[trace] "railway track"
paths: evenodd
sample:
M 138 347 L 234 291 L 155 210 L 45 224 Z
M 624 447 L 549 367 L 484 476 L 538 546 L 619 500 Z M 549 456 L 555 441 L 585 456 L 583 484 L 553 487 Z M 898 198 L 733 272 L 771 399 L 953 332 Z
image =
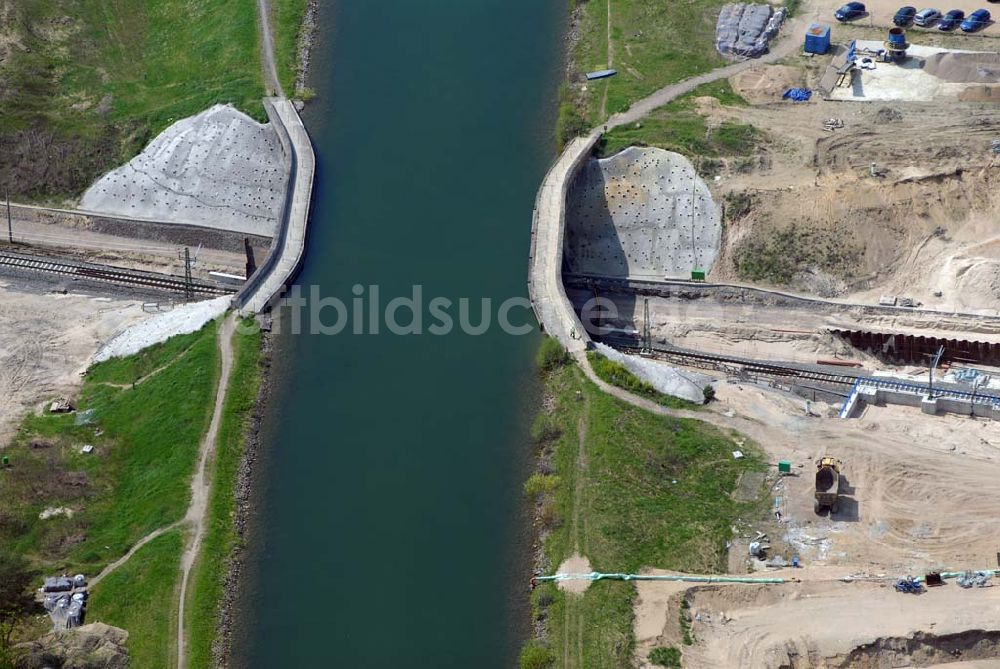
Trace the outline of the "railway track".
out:
M 825 383 L 848 387 L 853 386 L 858 378 L 864 376 L 863 369 L 854 374 L 845 370 L 827 371 L 816 365 L 793 363 L 765 362 L 732 356 L 694 351 L 656 342 L 650 347 L 644 348 L 637 337 L 630 337 L 626 335 L 606 335 L 600 337 L 600 341 L 622 351 L 641 354 L 646 356 L 691 366 L 698 366 L 716 369 L 740 369 L 750 374 L 795 380 Z
M 181 277 L 95 264 L 59 260 L 7 252 L 1 252 L 0 257 L 0 266 L 90 280 L 113 284 L 186 294 L 219 296 L 235 292 L 235 288 L 195 281 L 189 284 Z

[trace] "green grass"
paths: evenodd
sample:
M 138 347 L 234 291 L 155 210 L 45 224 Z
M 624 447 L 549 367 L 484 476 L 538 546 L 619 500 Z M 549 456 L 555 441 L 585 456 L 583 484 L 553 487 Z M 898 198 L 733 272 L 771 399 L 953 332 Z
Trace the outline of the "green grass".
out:
M 545 374 L 546 391 L 554 400 L 554 408 L 539 417 L 534 434 L 555 450 L 552 457 L 556 485 L 543 487 L 551 498 L 552 512 L 543 519 L 547 533 L 543 546 L 550 565 L 556 566 L 576 550 L 587 556 L 596 571 L 634 573 L 648 566 L 699 573 L 716 573 L 725 569 L 726 547 L 733 519 L 763 512 L 762 501 L 737 502 L 730 495 L 743 471 L 762 471 L 765 466 L 763 455 L 753 444 L 743 443 L 744 460 L 733 460 L 731 452 L 738 434 L 724 432 L 699 421 L 660 416 L 635 408 L 597 390 L 575 365 L 562 365 Z M 631 582 L 594 582 L 582 598 L 567 596 L 549 583 L 537 589 L 532 601 L 537 615 L 546 618 L 550 645 L 557 655 L 556 666 L 617 667 L 630 666 L 635 643 L 632 634 L 632 608 L 636 592 Z M 579 471 L 580 424 L 586 424 L 586 471 Z
M 667 647 L 659 646 L 652 649 L 649 655 L 649 659 L 652 664 L 673 669 L 678 669 L 682 666 L 681 661 L 681 654 L 680 650 L 674 647 Z
M 723 65 L 725 61 L 716 51 L 714 45 L 715 26 L 719 10 L 726 0 L 683 0 L 667 3 L 650 0 L 614 0 L 611 9 L 611 27 L 613 63 L 609 63 L 607 29 L 608 0 L 590 0 L 579 5 L 583 8 L 580 27 L 581 35 L 572 55 L 578 73 L 607 68 L 610 64 L 619 72 L 615 77 L 587 84 L 585 93 L 580 85 L 576 87 L 585 115 L 593 127 L 602 122 L 601 107 L 606 93 L 607 99 L 605 113 L 609 115 L 628 109 L 634 102 L 667 85 Z
M 54 202 L 81 193 L 96 176 L 136 154 L 153 136 L 174 121 L 199 112 L 216 103 L 230 103 L 261 119 L 263 87 L 256 0 L 24 0 L 6 4 L 13 9 L 5 29 L 16 35 L 25 48 L 14 48 L 0 63 L 0 104 L 5 111 L 0 119 L 0 179 L 10 187 L 12 198 Z M 295 7 L 286 0 L 289 12 Z
M 850 281 L 861 263 L 864 251 L 863 245 L 827 230 L 816 230 L 793 222 L 770 232 L 766 237 L 758 235 L 744 240 L 734 248 L 734 261 L 739 277 L 746 280 L 782 285 L 790 284 L 799 272 L 818 269 Z
M 303 18 L 307 4 L 307 0 L 271 0 L 272 20 L 272 25 L 279 79 L 286 95 L 290 97 L 294 94 L 298 68 L 298 45 L 302 27 Z
M 591 351 L 587 355 L 592 368 L 599 378 L 613 385 L 617 386 L 635 394 L 650 399 L 659 404 L 666 407 L 681 409 L 697 409 L 702 405 L 659 392 L 653 386 L 637 377 L 622 365 L 609 359 L 599 353 Z
M 606 134 L 598 148 L 598 155 L 603 156 L 612 155 L 631 145 L 652 146 L 680 153 L 698 163 L 706 160 L 715 162 L 721 158 L 748 157 L 754 155 L 764 138 L 764 134 L 752 125 L 724 121 L 716 127 L 709 127 L 704 116 L 698 114 L 694 100 L 697 97 L 711 96 L 728 106 L 738 106 L 746 104 L 742 97 L 735 93 L 726 80 L 704 85 L 656 110 L 636 125 L 621 126 L 613 129 Z
M 0 540 L 45 568 L 63 568 L 92 575 L 125 552 L 142 536 L 183 517 L 190 498 L 189 484 L 200 442 L 211 415 L 219 365 L 215 337 L 217 325 L 213 322 L 199 332 L 172 339 L 131 360 L 114 360 L 95 365 L 85 380 L 75 415 L 30 415 L 25 418 L 9 451 L 14 465 L 0 476 L 0 496 L 6 501 L 0 513 Z M 67 506 L 76 510 L 72 518 L 60 517 L 40 521 L 37 514 L 47 507 Z M 130 382 L 135 374 L 166 367 L 134 387 L 117 388 L 104 381 Z M 92 409 L 94 425 L 75 425 L 77 414 Z M 83 444 L 95 444 L 96 451 L 88 456 L 79 452 Z
M 218 440 L 216 457 L 212 471 L 212 490 L 206 534 L 203 541 L 201 557 L 193 569 L 188 605 L 189 617 L 189 666 L 196 668 L 212 666 L 212 645 L 218 625 L 219 605 L 223 593 L 226 559 L 239 544 L 234 524 L 236 510 L 234 492 L 240 461 L 244 452 L 247 431 L 261 382 L 261 334 L 236 335 L 233 340 L 235 359 Z
M 146 669 L 165 669 L 176 666 L 176 634 L 177 614 L 176 605 L 180 558 L 183 548 L 183 536 L 178 529 L 156 538 L 137 552 L 128 562 L 112 573 L 94 588 L 88 606 L 88 620 L 101 622 L 126 629 L 129 633 L 127 647 L 131 660 L 131 666 Z

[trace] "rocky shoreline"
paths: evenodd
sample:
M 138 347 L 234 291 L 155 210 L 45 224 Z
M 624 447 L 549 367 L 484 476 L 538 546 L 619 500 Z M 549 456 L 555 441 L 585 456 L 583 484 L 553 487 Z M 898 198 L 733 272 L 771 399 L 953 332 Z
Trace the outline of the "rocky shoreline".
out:
M 235 624 L 235 606 L 240 583 L 242 582 L 245 564 L 245 537 L 251 513 L 254 469 L 261 444 L 261 427 L 263 416 L 271 395 L 273 342 L 270 333 L 264 332 L 261 344 L 261 383 L 245 437 L 244 449 L 238 468 L 237 478 L 234 490 L 235 504 L 234 524 L 237 537 L 237 542 L 231 554 L 225 557 L 223 590 L 219 606 L 218 626 L 212 648 L 214 666 L 224 668 L 231 667 L 232 635 Z
M 295 95 L 299 96 L 305 90 L 311 61 L 311 53 L 315 43 L 317 24 L 318 0 L 309 0 L 303 18 L 297 48 L 297 70 L 295 86 Z

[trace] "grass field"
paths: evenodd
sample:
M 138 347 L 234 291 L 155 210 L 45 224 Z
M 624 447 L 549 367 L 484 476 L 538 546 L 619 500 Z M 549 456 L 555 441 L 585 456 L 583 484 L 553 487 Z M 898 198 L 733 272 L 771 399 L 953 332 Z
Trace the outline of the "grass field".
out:
M 133 359 L 108 361 L 92 367 L 79 397 L 77 414 L 27 416 L 8 452 L 14 465 L 0 476 L 0 494 L 6 503 L 0 511 L 0 540 L 42 566 L 93 574 L 124 553 L 144 534 L 182 518 L 190 498 L 189 484 L 200 441 L 210 417 L 218 373 L 218 356 L 215 341 L 216 326 L 213 322 L 198 333 L 177 337 Z M 39 512 L 52 506 L 73 509 L 73 515 L 39 520 Z M 84 444 L 95 445 L 95 452 L 86 456 L 79 451 Z M 75 424 L 91 410 L 93 424 Z
M 652 146 L 680 153 L 691 159 L 702 175 L 711 175 L 723 159 L 750 160 L 765 139 L 765 134 L 754 126 L 726 121 L 710 127 L 705 117 L 698 113 L 695 98 L 702 97 L 714 97 L 726 106 L 739 106 L 747 103 L 724 80 L 704 85 L 658 109 L 638 124 L 613 128 L 603 139 L 597 150 L 600 156 L 612 155 L 631 145 Z
M 94 589 L 88 605 L 88 620 L 103 622 L 129 631 L 129 637 L 126 645 L 131 659 L 131 666 L 146 669 L 165 669 L 176 666 L 177 589 L 179 585 L 179 566 L 184 537 L 179 529 L 156 538 L 137 552 L 130 561 L 111 574 Z M 190 667 L 206 667 L 210 665 L 198 665 L 191 663 Z
M 548 532 L 543 549 L 553 569 L 575 551 L 587 557 L 596 571 L 634 573 L 647 566 L 706 573 L 725 569 L 726 545 L 734 518 L 762 511 L 757 503 L 740 503 L 729 496 L 743 471 L 764 469 L 762 452 L 750 444 L 744 444 L 745 460 L 733 460 L 731 450 L 737 435 L 725 433 L 704 423 L 649 414 L 603 393 L 586 380 L 576 365 L 566 364 L 546 372 L 546 394 L 552 398 L 551 408 L 540 414 L 534 433 L 542 451 L 550 453 L 553 485 L 535 487 L 544 507 L 541 516 Z M 533 595 L 535 614 L 546 619 L 549 646 L 559 666 L 614 667 L 630 666 L 634 645 L 631 623 L 635 586 L 622 582 L 597 582 L 581 597 L 567 596 L 550 584 L 538 588 Z
M 286 95 L 290 97 L 295 93 L 295 84 L 298 71 L 298 57 L 297 50 L 304 14 L 309 0 L 271 0 L 272 10 L 272 20 L 279 79 Z
M 581 107 L 593 127 L 609 115 L 626 109 L 635 101 L 664 86 L 722 65 L 724 61 L 714 49 L 715 23 L 724 0 L 683 0 L 667 3 L 650 0 L 615 0 L 610 7 L 610 46 L 608 38 L 609 0 L 590 0 L 581 3 L 580 38 L 571 57 L 579 74 L 609 67 L 618 70 L 618 76 L 587 84 L 585 91 L 577 84 Z
M 207 527 L 201 550 L 201 557 L 194 567 L 188 595 L 188 653 L 189 665 L 196 668 L 213 666 L 211 650 L 219 620 L 219 606 L 225 575 L 226 559 L 238 545 L 238 538 L 234 527 L 235 507 L 234 490 L 248 427 L 261 382 L 261 336 L 259 332 L 253 335 L 236 334 L 233 341 L 235 360 L 217 445 L 217 453 L 212 469 L 212 490 Z
M 0 16 L 4 17 L 0 53 L 0 179 L 14 199 L 57 203 L 80 194 L 97 176 L 135 155 L 149 140 L 175 120 L 200 112 L 215 103 L 230 103 L 260 119 L 265 118 L 260 100 L 263 92 L 256 0 L 0 0 Z M 278 0 L 278 58 L 286 71 L 295 58 L 294 45 L 287 28 L 300 20 L 304 0 Z
M 640 396 L 648 398 L 665 407 L 681 409 L 698 409 L 701 405 L 659 392 L 651 385 L 636 376 L 622 365 L 609 359 L 594 351 L 586 353 L 592 368 L 600 379 Z

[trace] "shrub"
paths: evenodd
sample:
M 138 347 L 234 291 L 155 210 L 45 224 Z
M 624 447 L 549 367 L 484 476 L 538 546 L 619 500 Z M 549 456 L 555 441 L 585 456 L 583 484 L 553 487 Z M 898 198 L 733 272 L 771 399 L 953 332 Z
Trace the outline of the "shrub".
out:
M 555 656 L 548 646 L 537 640 L 532 640 L 527 643 L 521 651 L 519 664 L 521 669 L 546 669 L 554 664 L 555 660 Z
M 557 121 L 557 135 L 560 148 L 578 136 L 585 134 L 588 129 L 586 120 L 573 102 L 565 101 L 560 106 Z
M 656 665 L 673 669 L 681 668 L 681 652 L 675 647 L 660 647 L 653 648 L 649 655 L 650 662 Z
M 553 370 L 569 362 L 570 358 L 568 353 L 556 339 L 546 336 L 543 340 L 536 356 L 536 363 L 540 371 L 547 372 Z
M 533 473 L 524 484 L 524 490 L 526 495 L 533 498 L 539 495 L 553 493 L 560 483 L 560 476 L 538 473 Z
M 543 413 L 538 415 L 533 423 L 531 430 L 531 438 L 536 445 L 543 445 L 556 440 L 561 436 L 562 431 L 557 423 L 551 417 Z

